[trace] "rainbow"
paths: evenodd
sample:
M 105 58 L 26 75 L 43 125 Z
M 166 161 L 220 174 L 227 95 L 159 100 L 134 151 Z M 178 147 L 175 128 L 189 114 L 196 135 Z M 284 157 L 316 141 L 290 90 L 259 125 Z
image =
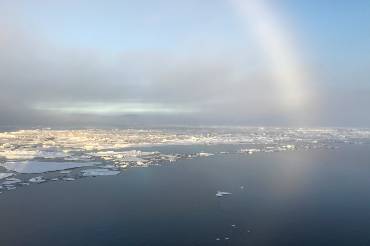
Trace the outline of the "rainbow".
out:
M 299 50 L 297 44 L 294 40 L 288 27 L 284 26 L 281 17 L 277 15 L 277 12 L 268 1 L 258 0 L 232 0 L 233 7 L 242 21 L 246 31 L 251 32 L 256 41 L 260 46 L 260 48 L 269 65 L 266 72 L 271 73 L 272 75 L 277 95 L 280 103 L 280 107 L 283 112 L 297 116 L 306 108 L 313 105 L 312 89 L 310 86 L 311 79 L 309 69 L 302 64 L 302 59 L 299 54 Z M 305 118 L 302 114 L 299 117 L 301 121 Z

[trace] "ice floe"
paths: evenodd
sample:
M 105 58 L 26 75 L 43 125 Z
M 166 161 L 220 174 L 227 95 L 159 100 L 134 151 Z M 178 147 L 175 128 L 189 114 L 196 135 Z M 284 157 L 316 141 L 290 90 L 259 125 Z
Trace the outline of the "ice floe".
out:
M 39 177 L 34 177 L 30 179 L 29 178 L 29 182 L 34 183 L 42 183 L 47 181 L 41 176 L 37 176 Z
M 200 152 L 199 154 L 198 152 L 198 156 L 201 157 L 208 157 L 214 155 L 213 153 Z
M 22 180 L 15 178 L 6 178 L 6 181 L 2 182 L 2 185 L 14 185 L 14 184 L 22 182 Z
M 14 171 L 18 173 L 42 173 L 46 172 L 57 171 L 82 167 L 87 167 L 92 166 L 97 164 L 101 164 L 98 162 L 51 162 L 31 161 L 24 161 L 20 162 L 10 162 L 0 163 L 0 165 L 8 170 Z
M 217 191 L 216 196 L 218 197 L 222 197 L 227 195 L 231 195 L 233 193 L 221 191 Z
M 10 177 L 14 175 L 14 173 L 0 173 L 0 179 L 2 179 Z
M 61 179 L 64 181 L 74 181 L 75 179 L 76 178 L 66 177 Z
M 107 169 L 102 168 L 98 169 L 92 169 L 82 170 L 82 172 L 81 170 L 82 176 L 103 176 L 116 175 L 120 173 L 120 171 L 114 171 Z
M 217 191 L 216 194 L 217 197 L 220 197 L 229 195 L 233 194 L 231 192 L 221 191 Z
M 59 172 L 61 174 L 69 174 L 72 172 L 69 170 L 64 170 Z

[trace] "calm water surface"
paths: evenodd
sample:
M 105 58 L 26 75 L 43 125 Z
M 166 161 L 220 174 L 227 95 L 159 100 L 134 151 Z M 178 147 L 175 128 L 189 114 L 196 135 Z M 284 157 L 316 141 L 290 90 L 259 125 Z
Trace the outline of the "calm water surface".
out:
M 347 145 L 335 150 L 316 150 L 273 153 L 260 153 L 253 155 L 221 155 L 190 160 L 181 160 L 169 166 L 130 169 L 117 176 L 80 179 L 74 182 L 58 182 L 35 185 L 0 195 L 0 245 L 38 245 L 195 245 L 370 245 L 370 145 Z M 233 192 L 232 196 L 219 198 L 215 196 L 217 190 Z

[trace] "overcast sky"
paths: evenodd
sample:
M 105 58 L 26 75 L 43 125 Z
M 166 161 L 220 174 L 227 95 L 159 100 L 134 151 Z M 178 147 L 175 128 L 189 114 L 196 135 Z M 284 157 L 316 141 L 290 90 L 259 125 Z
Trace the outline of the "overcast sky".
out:
M 43 125 L 76 126 L 142 124 L 198 124 L 328 126 L 353 126 L 370 127 L 370 0 L 341 1 L 321 0 L 277 0 L 271 1 L 253 0 L 121 1 L 74 0 L 50 1 L 2 0 L 0 4 L 0 125 L 15 125 L 26 126 Z

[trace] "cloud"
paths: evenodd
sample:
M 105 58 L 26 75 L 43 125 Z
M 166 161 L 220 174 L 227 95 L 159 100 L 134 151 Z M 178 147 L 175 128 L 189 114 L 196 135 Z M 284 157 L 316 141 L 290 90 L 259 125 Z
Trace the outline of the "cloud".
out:
M 194 47 L 179 51 L 122 51 L 113 55 L 97 49 L 72 48 L 51 42 L 48 38 L 40 33 L 28 31 L 12 23 L 0 29 L 0 124 L 45 125 L 55 125 L 134 124 L 138 122 L 150 124 L 181 124 L 185 123 L 208 124 L 289 125 L 291 120 L 299 115 L 289 115 L 280 104 L 281 95 L 276 92 L 274 77 L 266 68 L 265 64 L 249 50 L 217 49 L 213 46 L 208 50 L 206 45 L 199 49 Z M 309 123 L 313 125 L 339 125 L 370 124 L 370 119 L 361 113 L 370 104 L 368 95 L 351 92 L 338 93 L 338 88 L 327 88 L 320 85 L 315 101 L 320 107 L 320 112 L 314 112 L 318 108 L 311 105 L 301 109 L 306 115 L 316 114 L 323 116 Z M 350 112 L 350 108 L 357 108 L 356 113 Z M 343 98 L 349 103 L 344 105 Z M 352 120 L 346 120 L 347 114 Z M 343 107 L 349 111 L 343 112 Z

